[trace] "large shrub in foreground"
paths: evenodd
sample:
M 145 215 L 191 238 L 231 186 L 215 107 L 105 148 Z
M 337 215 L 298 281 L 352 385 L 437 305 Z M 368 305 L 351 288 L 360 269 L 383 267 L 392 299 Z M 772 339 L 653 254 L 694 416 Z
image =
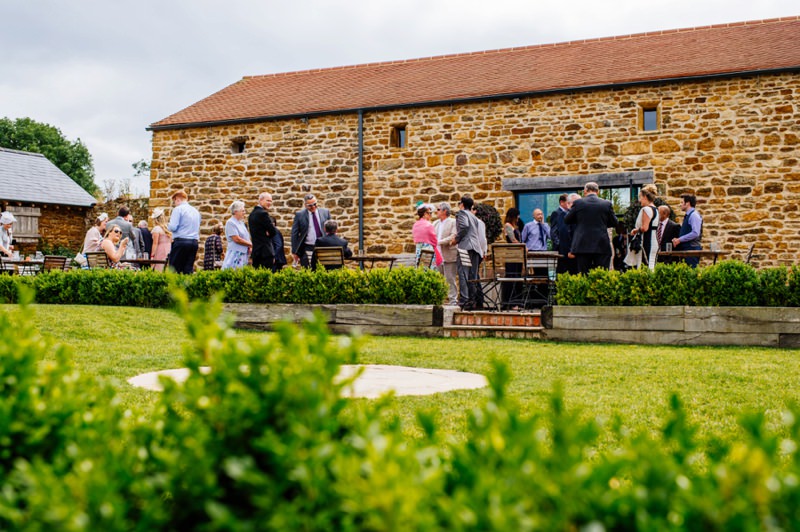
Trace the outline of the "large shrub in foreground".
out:
M 761 412 L 746 416 L 736 441 L 699 441 L 679 398 L 670 397 L 671 412 L 655 432 L 629 433 L 622 419 L 603 426 L 566 408 L 564 391 L 555 389 L 549 410 L 526 415 L 505 392 L 510 376 L 503 364 L 496 364 L 485 399 L 470 408 L 466 442 L 439 439 L 435 414 L 418 413 L 422 437 L 407 439 L 398 421 L 386 418 L 386 400 L 353 402 L 341 396 L 348 383 L 336 381 L 339 364 L 357 359 L 357 339 L 333 340 L 320 319 L 300 328 L 283 323 L 274 335 L 234 337 L 220 312 L 220 301 L 189 303 L 185 295 L 176 297 L 192 340 L 184 352 L 190 378 L 182 385 L 167 381 L 152 410 L 134 413 L 121 410 L 110 386 L 75 374 L 65 350 L 50 345 L 26 324 L 30 310 L 0 313 L 0 529 L 75 530 L 681 530 L 792 530 L 800 524 L 800 408 L 791 405 L 784 414 L 780 438 L 768 427 Z M 600 452 L 600 441 L 617 442 Z
M 790 270 L 785 267 L 765 269 L 758 271 L 743 262 L 730 260 L 708 267 L 693 269 L 685 264 L 658 264 L 653 273 L 648 268 L 631 270 L 622 274 L 618 272 L 595 269 L 585 276 L 565 274 L 558 276 L 556 302 L 561 305 L 630 306 L 652 305 L 733 306 L 800 306 L 800 268 L 795 266 Z
M 146 271 L 140 272 L 109 270 L 53 272 L 27 277 L 0 275 L 0 303 L 16 302 L 18 287 L 27 285 L 36 291 L 36 303 L 130 306 L 164 308 L 171 304 L 169 285 L 177 285 L 187 292 L 191 298 L 207 300 L 216 292 L 224 293 L 224 302 L 237 303 L 351 304 L 414 304 L 439 305 L 446 298 L 447 287 L 443 276 L 436 271 L 399 267 L 392 270 L 377 269 L 367 272 L 349 269 L 333 270 L 285 269 L 275 275 L 270 271 L 247 268 L 236 270 L 204 271 L 189 275 Z

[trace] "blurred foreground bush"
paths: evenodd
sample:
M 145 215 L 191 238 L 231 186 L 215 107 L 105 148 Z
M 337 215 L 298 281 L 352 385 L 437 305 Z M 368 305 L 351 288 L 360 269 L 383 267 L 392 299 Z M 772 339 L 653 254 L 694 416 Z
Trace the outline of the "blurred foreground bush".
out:
M 791 405 L 783 415 L 787 437 L 778 438 L 766 426 L 763 414 L 742 419 L 742 436 L 735 441 L 698 442 L 680 399 L 671 397 L 671 413 L 656 434 L 628 433 L 618 421 L 604 428 L 566 408 L 562 391 L 555 389 L 549 410 L 527 416 L 504 394 L 509 377 L 506 367 L 496 363 L 485 399 L 470 411 L 468 439 L 458 443 L 439 437 L 435 413 L 417 413 L 423 437 L 405 438 L 401 425 L 384 415 L 385 400 L 362 402 L 357 408 L 340 393 L 349 383 L 336 380 L 339 365 L 356 361 L 357 338 L 332 339 L 319 319 L 300 328 L 284 323 L 273 336 L 234 338 L 218 301 L 189 303 L 185 293 L 176 297 L 191 337 L 184 356 L 191 375 L 183 385 L 167 380 L 151 412 L 122 412 L 108 383 L 85 379 L 71 369 L 69 352 L 51 345 L 27 324 L 31 308 L 0 312 L 0 530 L 602 530 L 725 530 L 796 529 L 800 523 L 800 408 Z M 598 443 L 611 433 L 616 444 L 607 451 L 598 451 Z

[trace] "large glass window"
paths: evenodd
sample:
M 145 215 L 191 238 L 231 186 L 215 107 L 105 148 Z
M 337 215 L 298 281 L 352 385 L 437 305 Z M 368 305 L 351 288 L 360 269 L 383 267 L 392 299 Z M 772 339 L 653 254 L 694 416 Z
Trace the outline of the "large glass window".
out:
M 582 194 L 582 190 L 567 189 L 523 192 L 517 192 L 516 205 L 520 211 L 522 222 L 527 223 L 533 220 L 533 210 L 540 209 L 544 212 L 545 220 L 549 219 L 550 214 L 559 207 L 559 195 L 566 193 L 575 193 Z M 622 215 L 636 198 L 639 192 L 640 185 L 629 186 L 600 189 L 600 197 L 612 201 L 615 213 Z

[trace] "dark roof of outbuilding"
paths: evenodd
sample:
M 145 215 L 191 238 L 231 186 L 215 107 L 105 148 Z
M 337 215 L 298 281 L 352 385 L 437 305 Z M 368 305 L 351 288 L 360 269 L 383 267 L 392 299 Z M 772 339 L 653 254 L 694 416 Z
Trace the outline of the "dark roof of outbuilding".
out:
M 57 167 L 42 154 L 8 149 L 0 147 L 0 199 L 10 201 L 90 207 L 96 204 L 97 200 Z
M 150 129 L 156 130 L 368 109 L 396 107 L 649 82 L 800 68 L 800 16 L 779 19 L 745 22 L 534 46 L 306 71 L 247 77 L 196 103 L 151 125 Z

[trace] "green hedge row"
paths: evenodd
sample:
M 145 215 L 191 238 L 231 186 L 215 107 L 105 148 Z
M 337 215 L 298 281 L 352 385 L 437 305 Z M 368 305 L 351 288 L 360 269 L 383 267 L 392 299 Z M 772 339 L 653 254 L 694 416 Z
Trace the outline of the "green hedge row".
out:
M 693 269 L 685 264 L 667 265 L 657 265 L 653 273 L 648 268 L 632 270 L 623 273 L 598 269 L 590 271 L 587 275 L 560 275 L 557 280 L 556 303 L 561 305 L 618 306 L 657 306 L 678 305 L 701 306 L 768 306 L 773 307 L 800 306 L 800 267 L 783 267 L 757 270 L 739 261 L 725 261 L 713 266 Z
M 189 276 L 148 271 L 137 272 L 118 270 L 75 270 L 67 272 L 52 272 L 30 277 L 0 275 L 0 302 L 16 303 L 19 285 L 30 286 L 35 292 L 36 303 L 47 304 L 113 305 L 163 308 L 170 305 L 170 286 L 177 286 L 185 290 L 192 299 L 207 299 L 216 292 L 222 292 L 226 302 L 236 303 L 357 304 L 441 304 L 447 293 L 446 281 L 435 271 L 400 267 L 391 270 L 377 269 L 367 272 L 352 269 L 332 270 L 285 269 L 278 273 L 250 268 L 219 271 L 202 271 Z
M 566 409 L 562 392 L 554 392 L 549 411 L 527 415 L 504 393 L 509 376 L 504 366 L 496 363 L 487 397 L 468 415 L 468 438 L 462 442 L 439 436 L 435 414 L 417 413 L 423 436 L 410 440 L 387 412 L 388 401 L 353 401 L 341 398 L 341 389 L 348 384 L 335 379 L 340 364 L 356 361 L 357 341 L 333 343 L 320 320 L 299 328 L 282 323 L 274 336 L 235 338 L 219 318 L 219 301 L 187 303 L 188 297 L 178 298 L 193 341 L 184 358 L 191 375 L 182 386 L 167 380 L 154 405 L 137 414 L 122 410 L 109 383 L 78 375 L 70 366 L 70 353 L 45 341 L 25 320 L 31 310 L 0 312 L 0 530 L 427 530 L 794 530 L 800 522 L 800 407 L 792 406 L 784 414 L 780 437 L 760 413 L 746 417 L 739 439 L 700 443 L 677 396 L 659 432 L 631 433 L 620 419 L 603 427 Z M 601 442 L 618 441 L 606 451 Z

